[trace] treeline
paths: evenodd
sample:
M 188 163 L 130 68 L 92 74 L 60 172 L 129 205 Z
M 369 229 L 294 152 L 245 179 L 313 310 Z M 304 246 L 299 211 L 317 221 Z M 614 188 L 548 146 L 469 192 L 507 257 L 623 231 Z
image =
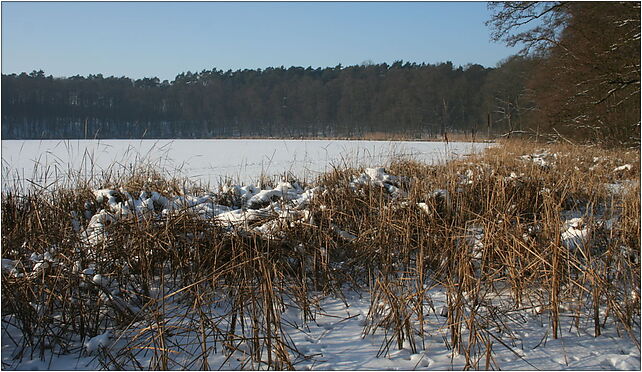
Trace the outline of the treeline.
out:
M 507 59 L 494 68 L 486 68 L 477 64 L 455 67 L 452 63 L 422 64 L 402 62 L 321 68 L 284 67 L 253 70 L 222 71 L 217 69 L 183 73 L 170 82 L 152 78 L 134 80 L 124 77 L 105 77 L 96 75 L 55 78 L 40 71 L 2 76 L 2 134 L 4 139 L 77 138 L 165 138 L 345 136 L 361 137 L 373 133 L 393 133 L 413 137 L 437 137 L 454 131 L 473 134 L 524 135 L 539 138 L 622 146 L 639 145 L 640 131 L 640 2 L 501 2 L 489 4 L 493 14 L 488 23 L 494 40 L 524 47 L 520 54 Z
M 362 136 L 372 132 L 399 133 L 415 136 L 435 136 L 454 131 L 488 131 L 488 117 L 494 110 L 495 95 L 503 95 L 502 87 L 514 82 L 515 76 L 505 76 L 507 72 L 475 65 L 456 67 L 450 62 L 435 65 L 398 62 L 391 64 L 367 64 L 356 66 L 311 69 L 299 67 L 228 71 L 217 70 L 181 73 L 171 82 L 150 78 L 135 80 L 124 77 L 105 77 L 96 75 L 55 78 L 40 71 L 2 76 L 2 133 L 4 138 L 192 138 L 251 136 Z M 491 130 L 504 130 L 506 126 L 497 118 L 491 119 Z

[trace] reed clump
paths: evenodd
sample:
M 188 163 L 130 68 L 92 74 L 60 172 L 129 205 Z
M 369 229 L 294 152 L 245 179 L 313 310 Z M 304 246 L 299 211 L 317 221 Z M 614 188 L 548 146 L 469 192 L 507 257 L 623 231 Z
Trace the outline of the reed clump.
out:
M 592 148 L 507 141 L 480 154 L 432 166 L 408 160 L 392 160 L 384 170 L 339 168 L 321 176 L 313 185 L 299 184 L 300 190 L 316 187 L 312 197 L 297 204 L 279 193 L 259 204 L 248 204 L 239 188 L 213 191 L 142 169 L 123 178 L 106 179 L 94 186 L 22 193 L 2 192 L 2 303 L 3 331 L 16 336 L 16 359 L 69 353 L 83 349 L 83 353 L 97 352 L 104 368 L 177 369 L 216 369 L 210 362 L 212 353 L 222 353 L 240 368 L 296 369 L 297 362 L 308 358 L 289 338 L 282 314 L 292 307 L 300 312 L 303 325 L 316 317 L 319 295 L 343 296 L 346 289 L 370 293 L 371 305 L 362 333 L 384 335 L 380 356 L 393 348 L 424 349 L 431 314 L 444 318 L 444 342 L 454 353 L 465 356 L 466 368 L 501 368 L 493 356 L 497 347 L 511 348 L 511 330 L 520 326 L 514 314 L 521 312 L 541 313 L 548 323 L 545 331 L 552 338 L 561 337 L 560 316 L 572 312 L 579 321 L 590 321 L 596 337 L 604 327 L 615 326 L 639 345 L 640 297 L 640 151 L 621 152 Z M 112 342 L 95 350 L 86 342 L 108 331 Z M 447 302 L 443 308 L 433 307 L 434 288 L 442 289 Z M 141 213 L 131 212 L 138 203 L 148 203 Z M 128 214 L 114 207 L 131 203 Z M 96 196 L 99 189 L 112 190 L 103 197 Z M 222 219 L 225 212 L 238 217 Z

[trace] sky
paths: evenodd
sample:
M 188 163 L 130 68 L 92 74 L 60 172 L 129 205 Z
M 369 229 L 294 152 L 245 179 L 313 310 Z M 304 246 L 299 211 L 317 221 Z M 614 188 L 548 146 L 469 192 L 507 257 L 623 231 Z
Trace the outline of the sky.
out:
M 154 77 L 171 81 L 181 72 L 217 69 L 252 69 L 283 66 L 326 67 L 355 65 L 366 62 L 390 64 L 397 60 L 421 63 L 437 63 L 451 61 L 455 66 L 476 63 L 490 68 L 518 50 L 490 41 L 490 31 L 484 23 L 490 15 L 485 2 L 9 2 L 3 1 L 1 6 L 2 18 L 2 74 L 44 70 L 45 74 L 58 77 L 101 73 L 105 76 L 126 76 L 131 78 Z

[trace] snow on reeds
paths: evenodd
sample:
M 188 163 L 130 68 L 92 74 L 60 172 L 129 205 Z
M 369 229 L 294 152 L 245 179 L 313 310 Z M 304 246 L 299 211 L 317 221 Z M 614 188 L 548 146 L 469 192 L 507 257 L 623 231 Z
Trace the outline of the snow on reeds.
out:
M 478 155 L 435 166 L 407 160 L 394 161 L 383 168 L 360 169 L 337 167 L 309 185 L 290 176 L 278 182 L 265 178 L 260 187 L 229 184 L 211 191 L 145 168 L 53 189 L 2 192 L 2 329 L 15 361 L 78 353 L 97 357 L 104 369 L 173 369 L 262 368 L 289 369 L 316 358 L 292 340 L 291 333 L 313 323 L 323 312 L 319 301 L 327 295 L 342 299 L 348 293 L 369 293 L 370 306 L 362 322 L 362 336 L 384 335 L 377 356 L 389 355 L 393 349 L 426 350 L 427 335 L 435 332 L 435 316 L 443 333 L 442 343 L 454 354 L 464 358 L 464 368 L 502 368 L 494 354 L 505 348 L 524 360 L 524 368 L 532 367 L 514 342 L 524 316 L 537 316 L 545 325 L 538 336 L 543 340 L 572 337 L 573 329 L 561 329 L 568 316 L 577 332 L 589 322 L 594 337 L 612 326 L 639 346 L 640 300 L 640 175 L 639 151 L 621 152 L 565 146 L 541 146 L 520 142 L 507 142 Z M 438 293 L 444 295 L 442 306 L 436 307 Z

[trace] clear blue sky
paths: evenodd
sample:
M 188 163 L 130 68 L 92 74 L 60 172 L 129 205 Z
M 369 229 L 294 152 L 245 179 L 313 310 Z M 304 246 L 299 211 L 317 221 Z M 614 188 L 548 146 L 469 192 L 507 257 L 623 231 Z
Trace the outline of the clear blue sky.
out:
M 2 2 L 2 73 L 17 73 L 43 69 L 47 75 L 62 76 L 97 74 L 123 76 L 135 78 L 156 76 L 171 81 L 180 72 L 219 69 L 250 69 L 281 66 L 321 67 L 359 64 L 365 61 L 392 63 L 396 60 L 432 63 L 451 61 L 456 65 L 471 63 L 491 66 L 517 51 L 489 41 L 489 29 L 483 24 L 489 17 L 485 2 L 367 2 L 270 2 L 266 3 L 248 2 L 208 3 L 198 2 Z

